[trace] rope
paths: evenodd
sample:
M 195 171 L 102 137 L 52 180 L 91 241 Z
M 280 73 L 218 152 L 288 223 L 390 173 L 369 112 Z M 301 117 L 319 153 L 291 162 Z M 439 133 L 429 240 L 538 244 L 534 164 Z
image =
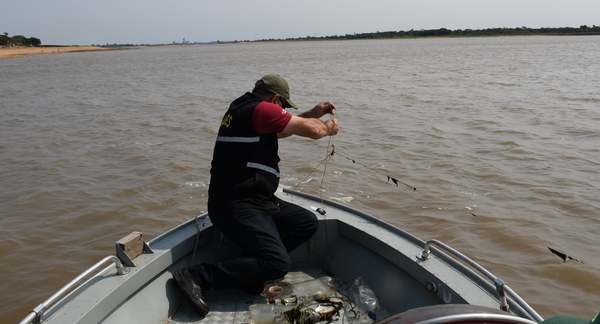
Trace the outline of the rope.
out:
M 329 161 L 333 156 L 335 153 L 335 148 L 332 143 L 332 140 L 333 136 L 329 136 L 329 141 L 326 150 L 326 155 L 324 159 L 324 163 L 325 163 L 322 176 L 321 178 L 321 182 L 320 183 L 322 188 L 325 179 L 327 167 Z M 329 147 L 333 147 L 332 148 L 331 154 L 329 151 Z
M 325 184 L 327 166 L 330 159 L 332 159 L 335 153 L 335 147 L 333 143 L 333 136 L 330 135 L 324 159 L 321 161 L 324 161 L 324 165 L 320 183 L 320 202 L 322 206 L 324 204 L 324 200 L 323 195 L 325 191 L 324 182 Z M 325 229 L 325 242 L 327 247 L 331 246 L 330 245 L 329 238 L 329 227 L 327 223 L 327 214 L 325 210 L 321 206 L 321 211 L 317 210 L 323 217 L 325 224 L 326 224 Z M 330 249 L 326 248 L 327 259 L 331 260 L 331 256 Z M 331 146 L 331 151 L 329 150 Z
M 401 184 L 414 191 L 418 190 L 417 189 L 416 187 L 400 180 L 395 177 L 392 176 L 387 174 L 382 174 L 382 173 L 367 165 L 358 161 L 347 155 L 338 151 L 334 152 L 340 155 L 354 164 L 357 164 L 367 169 L 373 173 L 377 175 L 383 176 L 387 178 L 387 183 L 391 182 L 397 186 L 398 188 L 399 184 Z
M 315 169 L 317 171 L 310 172 L 309 174 L 300 180 L 296 186 L 298 187 L 299 186 L 303 184 L 305 184 L 311 181 L 313 176 L 315 172 L 318 171 L 325 162 L 327 160 L 323 159 L 316 164 L 315 164 L 310 167 L 311 169 Z

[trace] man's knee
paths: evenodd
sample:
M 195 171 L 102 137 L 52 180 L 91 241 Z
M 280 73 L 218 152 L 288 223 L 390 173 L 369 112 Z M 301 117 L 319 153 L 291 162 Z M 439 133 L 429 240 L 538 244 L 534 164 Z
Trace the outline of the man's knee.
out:
M 287 254 L 282 254 L 276 257 L 269 260 L 263 260 L 264 272 L 263 274 L 266 281 L 278 279 L 283 277 L 290 271 L 291 265 L 291 260 L 290 256 L 286 253 Z
M 308 239 L 313 236 L 316 232 L 318 228 L 318 220 L 314 213 L 309 211 L 306 212 L 304 216 L 304 221 L 303 223 L 302 230 L 306 239 Z
M 309 225 L 311 236 L 317 231 L 318 227 L 318 220 L 315 214 L 311 212 L 311 217 L 309 223 L 311 225 Z

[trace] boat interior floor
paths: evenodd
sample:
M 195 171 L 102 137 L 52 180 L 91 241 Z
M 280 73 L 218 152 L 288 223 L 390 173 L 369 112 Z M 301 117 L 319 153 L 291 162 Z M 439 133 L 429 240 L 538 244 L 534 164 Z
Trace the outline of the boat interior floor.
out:
M 177 306 L 169 317 L 168 323 L 217 323 L 248 324 L 252 322 L 251 308 L 255 305 L 267 305 L 267 298 L 263 295 L 251 295 L 240 290 L 228 289 L 230 290 L 208 291 L 205 296 L 211 310 L 203 320 L 195 310 L 190 302 L 182 294 Z M 326 276 L 328 275 L 319 270 L 311 269 L 306 269 L 303 271 L 291 271 L 277 284 L 293 286 Z M 318 323 L 350 323 L 359 321 L 350 321 L 344 316 L 344 311 L 349 309 L 349 305 L 354 311 L 358 312 L 358 308 L 354 304 L 349 302 L 348 290 L 343 287 L 338 288 L 336 285 L 335 290 L 335 295 L 343 299 L 347 302 L 345 309 L 342 309 L 329 321 L 322 321 Z M 360 317 L 360 323 L 369 322 L 368 317 L 363 312 L 358 315 L 353 315 L 353 318 Z M 379 308 L 377 315 L 381 315 L 385 312 Z M 277 323 L 283 321 L 275 319 Z

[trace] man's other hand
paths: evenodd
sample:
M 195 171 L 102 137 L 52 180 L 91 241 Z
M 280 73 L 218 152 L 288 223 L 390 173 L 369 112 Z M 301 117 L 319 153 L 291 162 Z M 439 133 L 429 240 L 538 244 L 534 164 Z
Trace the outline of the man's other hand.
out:
M 313 119 L 314 118 L 319 118 L 326 114 L 334 114 L 336 109 L 333 103 L 332 103 L 328 101 L 324 101 L 326 102 L 321 102 L 315 106 L 312 110 Z
M 339 125 L 336 119 L 334 118 L 331 119 L 324 122 L 327 127 L 328 131 L 328 135 L 332 136 L 337 134 L 339 130 Z

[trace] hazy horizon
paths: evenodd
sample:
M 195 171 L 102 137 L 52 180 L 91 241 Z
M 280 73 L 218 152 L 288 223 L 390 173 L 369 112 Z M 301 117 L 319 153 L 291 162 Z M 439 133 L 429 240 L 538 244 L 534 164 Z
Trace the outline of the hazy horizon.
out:
M 185 40 L 198 42 L 246 40 L 311 36 L 339 35 L 379 31 L 444 28 L 455 29 L 472 29 L 527 26 L 531 28 L 548 27 L 561 27 L 600 24 L 597 14 L 600 10 L 600 2 L 591 0 L 554 1 L 532 0 L 526 2 L 511 0 L 497 1 L 458 0 L 451 3 L 441 0 L 434 0 L 423 3 L 404 2 L 389 0 L 366 2 L 355 0 L 306 1 L 298 2 L 290 0 L 278 1 L 260 0 L 250 3 L 239 0 L 231 0 L 226 2 L 182 0 L 175 4 L 166 3 L 156 0 L 132 0 L 125 3 L 115 0 L 107 0 L 100 3 L 85 3 L 73 0 L 57 0 L 50 2 L 38 2 L 30 0 L 9 0 L 3 6 L 4 11 L 13 14 L 4 16 L 0 21 L 0 32 L 38 37 L 46 44 L 160 43 Z

